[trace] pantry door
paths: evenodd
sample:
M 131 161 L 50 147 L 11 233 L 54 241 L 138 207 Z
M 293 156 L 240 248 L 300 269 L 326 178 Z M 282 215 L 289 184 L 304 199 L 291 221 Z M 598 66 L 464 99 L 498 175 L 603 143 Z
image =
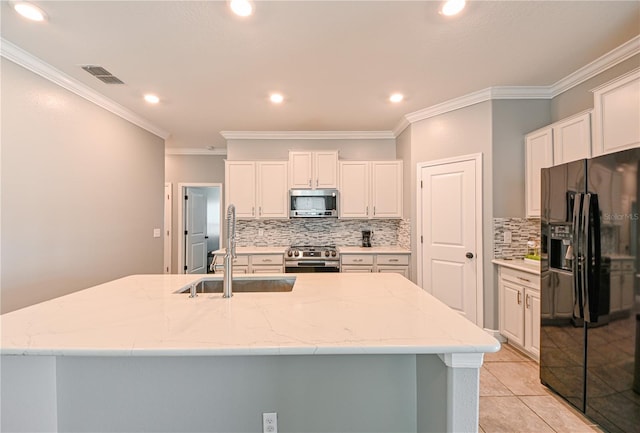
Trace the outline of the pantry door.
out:
M 185 203 L 185 219 L 186 223 L 185 238 L 185 254 L 186 260 L 185 273 L 194 274 L 206 273 L 207 261 L 207 204 L 205 192 L 202 188 L 186 188 Z
M 481 154 L 457 158 L 418 164 L 418 276 L 421 287 L 462 315 L 479 326 L 483 325 L 482 302 L 482 163 Z

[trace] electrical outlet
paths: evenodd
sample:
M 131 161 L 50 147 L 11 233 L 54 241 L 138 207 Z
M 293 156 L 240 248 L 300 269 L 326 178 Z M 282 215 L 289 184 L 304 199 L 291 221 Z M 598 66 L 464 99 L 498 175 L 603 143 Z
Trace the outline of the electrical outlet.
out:
M 263 433 L 277 433 L 277 415 L 276 411 L 271 413 L 262 413 L 263 419 Z
M 260 237 L 264 236 L 264 229 L 260 228 L 259 230 L 258 228 L 258 236 Z
M 503 234 L 503 242 L 506 243 L 510 244 L 512 241 L 512 235 L 511 231 L 505 231 Z

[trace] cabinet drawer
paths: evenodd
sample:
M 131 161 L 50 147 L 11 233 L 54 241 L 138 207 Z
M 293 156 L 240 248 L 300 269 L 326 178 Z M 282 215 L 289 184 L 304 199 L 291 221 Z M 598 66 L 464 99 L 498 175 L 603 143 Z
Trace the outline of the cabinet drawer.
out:
M 249 262 L 249 257 L 246 255 L 238 255 L 233 261 L 233 265 L 236 266 L 248 266 Z M 222 256 L 222 260 L 225 257 L 223 256 Z M 221 261 L 223 264 L 223 260 Z
M 409 256 L 405 254 L 398 254 L 394 255 L 384 254 L 378 254 L 377 257 L 377 265 L 409 265 Z
M 344 264 L 351 265 L 349 264 L 356 265 L 373 265 L 373 255 L 360 254 L 358 255 L 341 255 L 341 263 Z
M 283 264 L 283 255 L 277 254 L 263 254 L 259 255 L 252 255 L 251 260 L 252 265 L 279 265 Z
M 511 282 L 520 286 L 528 287 L 534 289 L 539 290 L 539 276 L 534 274 L 519 271 L 503 267 L 501 269 L 500 279 Z
M 633 271 L 634 269 L 634 263 L 631 261 L 626 261 L 626 260 L 622 262 L 622 270 L 627 271 Z
M 252 273 L 284 273 L 282 266 L 255 266 L 255 264 L 252 268 Z

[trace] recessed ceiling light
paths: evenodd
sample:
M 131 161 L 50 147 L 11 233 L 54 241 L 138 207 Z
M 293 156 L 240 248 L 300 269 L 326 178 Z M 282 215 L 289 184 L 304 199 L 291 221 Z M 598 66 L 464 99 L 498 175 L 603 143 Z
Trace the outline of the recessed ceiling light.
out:
M 278 104 L 283 102 L 284 99 L 283 95 L 282 95 L 278 93 L 274 93 L 270 95 L 270 98 L 271 102 Z
M 396 103 L 401 102 L 403 99 L 403 95 L 399 93 L 395 93 L 391 95 L 389 99 L 391 102 Z
M 452 16 L 457 14 L 463 10 L 466 4 L 465 0 L 447 0 L 444 4 L 441 9 L 441 13 L 446 16 Z
M 248 0 L 230 0 L 230 8 L 236 15 L 244 17 L 251 15 L 253 11 L 253 7 L 252 3 Z
M 155 104 L 159 103 L 160 100 L 159 97 L 153 94 L 146 94 L 145 96 L 144 94 L 144 98 L 148 103 Z
M 17 2 L 13 4 L 14 8 L 19 14 L 28 19 L 34 21 L 40 22 L 45 20 L 47 16 L 43 10 L 37 6 L 30 3 L 24 2 Z

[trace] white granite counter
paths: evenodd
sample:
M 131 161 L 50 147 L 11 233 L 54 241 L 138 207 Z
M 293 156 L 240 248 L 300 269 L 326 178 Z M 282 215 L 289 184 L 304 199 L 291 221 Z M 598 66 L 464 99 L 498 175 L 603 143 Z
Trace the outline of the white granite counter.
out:
M 165 355 L 356 354 L 433 354 L 493 352 L 499 350 L 499 342 L 402 276 L 391 274 L 295 274 L 296 283 L 292 292 L 276 293 L 237 293 L 229 300 L 218 294 L 201 294 L 196 298 L 174 293 L 204 278 L 220 280 L 221 276 L 177 275 L 134 275 L 100 285 L 0 316 L 2 329 L 1 354 L 132 356 Z
M 535 274 L 540 275 L 540 265 L 527 262 L 521 259 L 508 260 L 504 259 L 493 259 L 492 263 L 514 269 Z
M 286 246 L 250 246 L 246 247 L 236 247 L 236 254 L 244 255 L 265 254 L 283 254 L 288 247 Z M 217 255 L 224 255 L 225 251 L 225 247 L 212 252 Z
M 340 254 L 409 254 L 412 252 L 410 250 L 403 248 L 399 246 L 380 246 L 364 247 L 344 246 L 339 248 Z

